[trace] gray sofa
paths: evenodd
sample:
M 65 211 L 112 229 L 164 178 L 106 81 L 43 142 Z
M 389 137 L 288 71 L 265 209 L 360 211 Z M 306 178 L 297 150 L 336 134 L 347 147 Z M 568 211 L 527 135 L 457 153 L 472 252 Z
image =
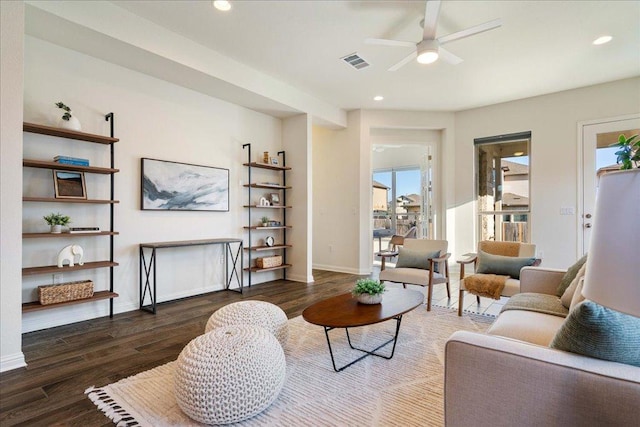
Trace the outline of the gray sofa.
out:
M 597 359 L 549 348 L 549 344 L 564 321 L 563 317 L 524 310 L 509 310 L 501 313 L 486 334 L 458 331 L 451 336 L 445 346 L 445 424 L 450 427 L 465 426 L 623 426 L 640 425 L 640 367 Z M 521 274 L 521 291 L 554 295 L 565 271 L 535 267 L 524 267 Z

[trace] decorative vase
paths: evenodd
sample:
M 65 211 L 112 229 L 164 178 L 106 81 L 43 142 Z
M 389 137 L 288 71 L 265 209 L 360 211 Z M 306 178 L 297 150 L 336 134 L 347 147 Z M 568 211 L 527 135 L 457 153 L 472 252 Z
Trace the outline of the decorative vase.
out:
M 77 131 L 81 131 L 81 125 L 79 121 L 75 116 L 71 116 L 69 120 L 65 120 L 61 118 L 59 121 L 59 127 L 66 129 Z
M 51 233 L 58 234 L 62 232 L 62 226 L 58 224 L 56 225 L 51 225 Z
M 364 294 L 359 294 L 357 297 L 358 302 L 364 304 L 377 304 L 381 303 L 383 294 L 377 294 L 375 295 L 363 293 Z

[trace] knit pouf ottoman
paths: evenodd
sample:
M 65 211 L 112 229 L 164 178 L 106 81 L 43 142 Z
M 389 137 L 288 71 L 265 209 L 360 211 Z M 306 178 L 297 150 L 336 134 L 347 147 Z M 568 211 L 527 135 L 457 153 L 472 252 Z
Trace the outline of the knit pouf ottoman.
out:
M 269 331 L 262 327 L 251 325 L 231 325 L 217 328 L 192 340 L 182 351 L 177 359 L 174 377 L 174 392 L 177 403 L 184 413 L 194 420 L 207 424 L 225 424 L 237 422 L 247 419 L 263 411 L 277 398 L 284 384 L 286 371 L 285 357 L 281 345 Z
M 232 303 L 222 307 L 211 315 L 205 327 L 205 332 L 208 332 L 217 327 L 229 325 L 256 325 L 264 327 L 272 333 L 280 343 L 284 347 L 288 338 L 288 325 L 286 313 L 276 305 L 262 301 L 255 301 L 251 300 Z

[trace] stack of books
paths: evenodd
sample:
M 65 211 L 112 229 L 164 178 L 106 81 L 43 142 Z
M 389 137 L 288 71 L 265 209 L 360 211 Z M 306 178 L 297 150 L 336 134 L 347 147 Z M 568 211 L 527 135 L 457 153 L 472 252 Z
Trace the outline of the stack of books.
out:
M 59 155 L 54 157 L 54 161 L 58 163 L 74 165 L 81 166 L 89 166 L 89 161 L 88 159 L 65 156 L 61 156 Z
M 69 227 L 69 233 L 95 233 L 100 231 L 98 227 Z

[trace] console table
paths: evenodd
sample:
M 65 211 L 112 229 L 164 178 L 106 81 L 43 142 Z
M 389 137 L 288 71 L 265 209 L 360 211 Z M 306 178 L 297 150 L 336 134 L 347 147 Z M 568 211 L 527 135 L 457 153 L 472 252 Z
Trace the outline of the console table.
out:
M 157 303 L 156 284 L 157 280 L 156 271 L 157 258 L 156 253 L 158 249 L 212 245 L 224 245 L 225 285 L 225 290 L 228 290 L 242 293 L 243 285 L 243 276 L 241 272 L 241 268 L 243 264 L 243 243 L 242 239 L 232 238 L 218 238 L 214 239 L 205 239 L 195 240 L 142 243 L 139 246 L 140 278 L 139 285 L 140 296 L 139 305 L 140 310 L 156 313 Z M 145 254 L 145 250 L 151 250 L 148 265 Z M 230 288 L 234 278 L 238 286 L 235 290 Z M 238 244 L 238 248 L 235 252 L 232 247 L 233 244 Z M 148 295 L 150 302 L 146 306 L 144 302 Z M 153 277 L 153 287 L 150 282 L 151 274 Z M 143 271 L 145 277 L 143 281 Z M 231 263 L 228 262 L 230 257 Z

